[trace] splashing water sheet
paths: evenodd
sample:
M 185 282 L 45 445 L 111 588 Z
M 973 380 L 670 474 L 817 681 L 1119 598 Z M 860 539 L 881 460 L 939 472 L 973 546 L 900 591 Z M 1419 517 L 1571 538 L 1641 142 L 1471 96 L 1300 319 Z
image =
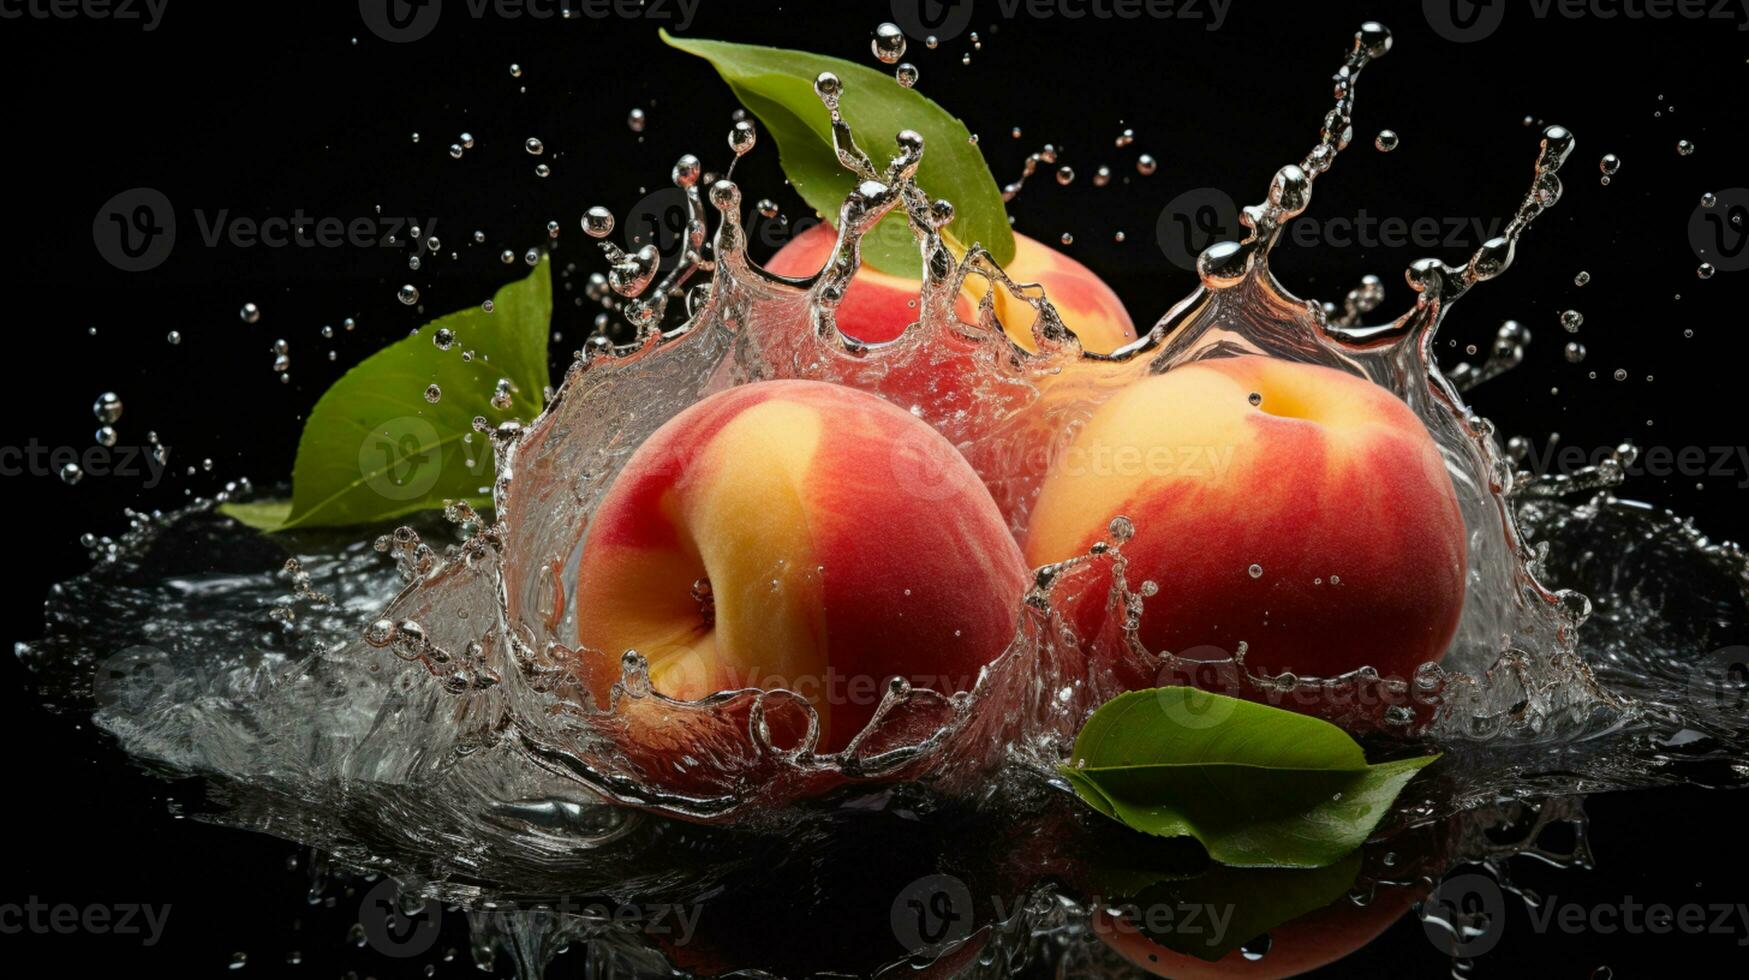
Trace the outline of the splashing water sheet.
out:
M 1523 195 L 1490 202 L 1503 219 L 1460 263 L 1424 258 L 1407 269 L 1408 309 L 1386 320 L 1384 281 L 1371 275 L 1334 303 L 1295 297 L 1271 266 L 1344 154 L 1392 150 L 1398 164 L 1429 131 L 1368 129 L 1353 150 L 1360 80 L 1389 71 L 1392 33 L 1370 21 L 1352 35 L 1310 150 L 1274 173 L 1260 202 L 1240 209 L 1241 235 L 1200 252 L 1194 289 L 1131 342 L 1108 353 L 1086 352 L 1045 289 L 1014 279 L 983 245 L 955 240 L 955 202 L 928 196 L 917 171 L 937 148 L 915 131 L 870 132 L 845 104 L 851 81 L 826 72 L 813 79 L 814 109 L 854 187 L 830 221 L 837 238 L 817 275 L 777 276 L 755 259 L 747 208 L 772 189 L 741 185 L 742 158 L 770 150 L 739 120 L 722 174 L 689 154 L 670 173 L 686 214 L 673 252 L 611 245 L 612 208 L 589 208 L 582 229 L 604 243 L 606 292 L 625 330 L 584 342 L 537 415 L 471 432 L 470 447 L 496 460 L 486 494 L 379 529 L 304 529 L 264 536 L 217 506 L 266 496 L 245 485 L 169 512 L 132 513 L 126 534 L 91 542 L 92 568 L 49 591 L 44 631 L 17 648 L 43 702 L 94 724 L 133 760 L 196 786 L 200 819 L 292 840 L 320 854 L 318 888 L 387 883 L 405 910 L 434 899 L 467 919 L 476 964 L 534 978 L 584 958 L 592 976 L 749 975 L 1011 976 L 1041 965 L 1056 976 L 1180 975 L 1209 959 L 1124 917 L 1121 900 L 1228 909 L 1231 957 L 1287 974 L 1328 962 L 1307 947 L 1358 945 L 1410 911 L 1464 944 L 1467 912 L 1436 900 L 1435 883 L 1471 866 L 1516 896 L 1508 860 L 1524 855 L 1569 868 L 1589 864 L 1582 794 L 1678 785 L 1740 786 L 1749 734 L 1739 677 L 1715 662 L 1748 619 L 1749 564 L 1676 512 L 1615 495 L 1639 451 L 1630 443 L 1574 474 L 1542 476 L 1485 416 L 1489 381 L 1523 362 L 1529 331 L 1509 321 L 1479 361 L 1442 370 L 1435 355 L 1470 292 L 1506 274 L 1563 194 L 1564 165 L 1590 158 L 1565 126 L 1542 123 L 1522 131 Z M 1118 392 L 1188 364 L 1244 354 L 1319 366 L 1362 378 L 1402 400 L 1431 435 L 1456 493 L 1467 545 L 1464 606 L 1445 657 L 1400 678 L 1366 667 L 1331 677 L 1295 676 L 1147 648 L 1137 628 L 1146 608 L 1175 602 L 1173 583 L 1130 575 L 1125 546 L 1149 530 L 1146 515 L 1112 515 L 1106 540 L 1033 570 L 1009 646 L 957 694 L 895 680 L 859 736 L 828 751 L 812 704 L 795 691 L 746 687 L 691 701 L 665 697 L 639 653 L 579 649 L 578 579 L 592 517 L 636 449 L 688 406 L 735 386 L 780 379 L 824 381 L 878 395 L 934 428 L 969 462 L 1018 537 L 1024 537 L 1049 464 L 1034 453 L 1042 430 L 1064 445 Z M 1409 786 L 1363 848 L 1330 869 L 1210 868 L 1182 839 L 1142 838 L 1081 806 L 1058 770 L 1090 714 L 1125 690 L 1183 683 L 1318 715 L 1357 735 L 1373 756 L 1443 753 L 1443 761 Z M 897 217 L 914 239 L 921 282 L 912 325 L 893 340 L 866 342 L 840 329 L 839 315 L 865 243 Z M 834 935 L 777 949 L 750 908 L 782 907 L 789 895 L 802 924 Z M 904 30 L 882 24 L 871 52 L 907 88 L 930 78 L 907 62 Z M 1114 582 L 1103 619 L 1091 628 L 1064 598 L 1096 574 Z M 576 670 L 582 657 L 621 656 L 621 678 L 603 704 Z M 518 165 L 563 168 L 567 160 L 529 137 Z M 1032 153 L 1008 197 L 1057 152 Z M 659 122 L 660 104 L 626 122 L 634 135 Z M 1104 186 L 1113 172 L 1081 157 L 1086 182 Z M 972 57 L 994 36 L 940 42 Z M 434 383 L 416 393 L 434 406 L 456 395 Z M 1549 827 L 1566 828 L 1570 844 L 1549 846 Z M 649 733 L 685 731 L 682 749 Z M 449 155 L 476 153 L 466 133 Z

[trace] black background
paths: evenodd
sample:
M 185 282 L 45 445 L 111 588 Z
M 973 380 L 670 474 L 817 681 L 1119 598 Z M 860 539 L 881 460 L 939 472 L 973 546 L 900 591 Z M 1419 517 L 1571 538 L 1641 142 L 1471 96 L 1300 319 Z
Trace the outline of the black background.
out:
M 86 566 L 78 535 L 118 533 L 124 507 L 170 508 L 243 475 L 265 484 L 287 478 L 303 413 L 343 368 L 434 315 L 477 302 L 526 268 L 501 264 L 498 252 L 546 245 L 549 219 L 563 226 L 554 257 L 591 272 L 604 266 L 576 225 L 584 207 L 604 203 L 623 217 L 689 151 L 722 168 L 733 97 L 705 64 L 661 46 L 655 30 L 805 48 L 870 64 L 869 32 L 892 14 L 888 3 L 704 4 L 684 31 L 671 1 L 661 17 L 473 18 L 453 0 L 430 37 L 392 45 L 369 32 L 355 3 L 210 5 L 171 0 L 156 30 L 116 19 L 31 17 L 0 20 L 8 197 L 4 235 L 6 343 L 0 446 L 91 447 L 93 398 L 111 389 L 126 401 L 120 444 L 139 446 L 150 429 L 172 446 L 170 474 L 150 491 L 139 478 L 90 476 L 71 487 L 46 471 L 4 477 L 11 561 L 6 619 L 15 640 L 36 634 L 45 588 Z M 1081 175 L 1066 188 L 1041 175 L 1010 207 L 1019 229 L 1047 241 L 1072 231 L 1070 252 L 1106 277 L 1144 328 L 1193 285 L 1192 274 L 1165 261 L 1153 231 L 1164 206 L 1184 190 L 1217 187 L 1241 203 L 1259 201 L 1274 169 L 1305 154 L 1330 103 L 1329 77 L 1360 21 L 1375 17 L 1394 29 L 1396 49 L 1361 80 L 1354 145 L 1319 184 L 1310 217 L 1504 218 L 1526 189 L 1539 133 L 1523 117 L 1564 124 L 1578 135 L 1563 201 L 1528 233 L 1512 270 L 1462 303 L 1440 344 L 1448 364 L 1510 316 L 1535 333 L 1527 364 L 1472 397 L 1503 431 L 1595 450 L 1625 439 L 1673 448 L 1741 445 L 1742 272 L 1699 281 L 1687 224 L 1702 192 L 1744 186 L 1748 20 L 1536 17 L 1531 4 L 1508 4 L 1499 30 L 1471 44 L 1442 38 L 1419 3 L 1307 4 L 1236 0 L 1217 30 L 1204 3 L 1189 17 L 1132 20 L 1060 14 L 1108 6 L 1069 2 L 1048 19 L 977 0 L 972 23 L 983 44 L 963 66 L 969 35 L 910 49 L 924 92 L 966 119 L 1002 182 L 1046 141 Z M 248 974 L 413 974 L 425 964 L 386 960 L 344 943 L 356 908 L 307 906 L 305 873 L 285 867 L 296 846 L 174 818 L 162 784 L 132 769 L 90 727 L 42 712 L 19 665 L 7 660 L 0 742 L 10 748 L 0 902 L 171 903 L 162 943 L 106 935 L 0 935 L 0 956 L 83 974 L 126 962 L 217 975 L 243 950 Z M 1741 796 L 1691 789 L 1593 798 L 1596 871 L 1542 875 L 1541 888 L 1573 901 L 1749 902 L 1739 879 Z M 1504 943 L 1477 964 L 1481 972 L 1635 976 L 1706 958 L 1743 963 L 1746 936 L 1533 935 L 1510 927 Z M 409 273 L 406 248 L 207 246 L 197 216 L 370 218 L 380 214 L 433 219 L 444 253 Z M 1366 272 L 1383 277 L 1392 316 L 1410 301 L 1400 270 L 1423 254 L 1460 262 L 1475 238 L 1451 246 L 1281 248 L 1273 267 L 1300 294 L 1336 300 Z M 178 216 L 176 247 L 162 266 L 137 274 L 112 268 L 93 245 L 93 218 L 113 195 L 137 186 L 161 190 Z M 1624 493 L 1695 514 L 1710 533 L 1742 537 L 1744 464 L 1727 473 L 1635 478 Z M 1448 970 L 1410 920 L 1338 969 L 1420 976 Z M 768 140 L 737 174 L 749 200 L 770 195 L 793 217 L 808 211 L 784 186 Z M 555 366 L 580 342 L 594 311 L 559 295 Z M 1580 309 L 1589 360 L 1567 364 L 1557 313 Z M 292 384 L 271 372 L 273 341 L 291 343 Z M 1375 152 L 1371 137 L 1388 126 L 1403 139 L 1395 153 Z M 1604 152 L 1625 161 L 1612 187 L 1597 181 Z M 446 151 L 464 129 L 479 141 L 460 161 Z M 422 311 L 395 301 L 402 282 L 420 287 Z M 625 125 L 633 106 L 649 114 L 642 135 Z M 1138 152 L 1159 159 L 1154 176 L 1136 174 Z M 437 975 L 472 974 L 464 952 Z M 1101 163 L 1118 177 L 1104 189 L 1089 180 Z M 238 319 L 245 301 L 264 311 L 255 325 Z M 531 135 L 548 147 L 538 161 L 522 148 Z M 1112 145 L 1127 126 L 1136 145 Z

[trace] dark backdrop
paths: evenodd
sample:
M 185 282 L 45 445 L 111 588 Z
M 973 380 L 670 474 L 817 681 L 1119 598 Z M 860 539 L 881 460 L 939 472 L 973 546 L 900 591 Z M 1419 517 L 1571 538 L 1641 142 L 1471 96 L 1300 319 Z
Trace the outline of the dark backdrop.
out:
M 0 446 L 91 447 L 93 398 L 108 389 L 124 397 L 120 446 L 141 446 L 149 429 L 173 448 L 164 480 L 92 475 L 70 487 L 39 467 L 0 480 L 11 528 L 7 622 L 15 639 L 35 635 L 45 588 L 85 567 L 79 534 L 119 532 L 124 507 L 170 507 L 245 475 L 265 484 L 287 477 L 302 415 L 343 368 L 432 315 L 477 302 L 525 268 L 501 264 L 498 253 L 546 244 L 549 219 L 562 225 L 555 258 L 601 269 L 576 223 L 585 206 L 602 202 L 624 216 L 688 150 L 721 168 L 733 99 L 707 65 L 659 45 L 655 30 L 811 49 L 872 64 L 867 39 L 891 4 L 704 2 L 687 25 L 672 0 L 633 16 L 471 16 L 464 0 L 449 0 L 430 35 L 394 45 L 371 31 L 355 3 L 210 5 L 172 0 L 153 24 L 0 1 L 0 72 L 5 98 L 7 384 L 0 391 Z M 1440 344 L 1447 363 L 1515 317 L 1536 335 L 1526 366 L 1474 393 L 1477 409 L 1544 448 L 1551 432 L 1589 453 L 1625 438 L 1668 448 L 1741 446 L 1741 272 L 1701 281 L 1690 220 L 1701 195 L 1749 185 L 1743 154 L 1746 19 L 1604 17 L 1618 5 L 1537 10 L 1537 5 L 1236 1 L 1219 17 L 1205 1 L 1168 18 L 1096 16 L 1119 8 L 1091 1 L 1032 5 L 976 0 L 968 26 L 933 50 L 911 42 L 922 90 L 966 119 L 1002 181 L 1046 141 L 1081 175 L 1067 188 L 1040 177 L 1010 207 L 1019 229 L 1047 241 L 1072 231 L 1071 252 L 1111 281 L 1144 326 L 1192 287 L 1192 274 L 1166 260 L 1154 233 L 1161 215 L 1183 192 L 1212 187 L 1245 204 L 1260 199 L 1273 169 L 1304 154 L 1330 101 L 1329 77 L 1358 23 L 1376 17 L 1395 29 L 1396 49 L 1362 79 L 1354 146 L 1319 185 L 1311 215 L 1331 231 L 1320 248 L 1283 247 L 1274 267 L 1300 293 L 1337 300 L 1364 273 L 1384 278 L 1393 315 L 1410 299 L 1400 271 L 1422 254 L 1457 262 L 1477 244 L 1473 230 L 1421 244 L 1338 243 L 1342 219 L 1504 218 L 1526 187 L 1538 136 L 1525 117 L 1568 125 L 1578 136 L 1564 201 L 1529 233 L 1511 272 L 1464 303 Z M 125 961 L 215 975 L 246 951 L 250 974 L 410 971 L 343 941 L 356 909 L 307 906 L 292 845 L 176 819 L 163 786 L 118 760 L 99 733 L 39 709 L 22 671 L 8 657 L 0 732 L 10 751 L 0 902 L 171 902 L 174 912 L 158 946 L 105 935 L 0 935 L 0 956 L 40 958 L 81 974 Z M 1696 790 L 1595 798 L 1597 872 L 1555 877 L 1548 889 L 1596 900 L 1736 901 L 1742 797 Z M 1581 977 L 1604 965 L 1627 977 L 1699 951 L 1742 961 L 1741 937 L 1587 936 L 1529 940 L 1522 929 L 1482 962 Z M 207 224 L 301 213 L 317 218 L 435 220 L 443 254 L 410 273 L 403 247 L 274 247 L 205 242 Z M 173 250 L 150 271 L 125 272 L 100 253 L 93 223 L 114 196 L 142 186 L 161 192 L 178 221 Z M 1743 533 L 1744 461 L 1713 472 L 1638 476 L 1625 492 L 1676 507 L 1724 537 Z M 1444 972 L 1411 921 L 1344 966 L 1369 972 Z M 784 186 L 768 140 L 739 175 L 750 200 L 768 194 L 794 218 L 807 211 Z M 591 312 L 561 295 L 556 366 L 587 332 Z M 1558 312 L 1583 311 L 1584 364 L 1566 362 Z M 276 339 L 291 344 L 291 384 L 272 373 Z M 1402 136 L 1399 150 L 1382 155 L 1370 143 L 1387 126 Z M 1612 187 L 1598 184 L 1603 153 L 1624 161 Z M 1724 270 L 1741 242 L 1730 233 L 1712 245 Z M 421 289 L 424 313 L 395 301 L 406 281 Z M 477 140 L 461 161 L 446 151 L 464 130 Z M 1133 167 L 1140 151 L 1160 161 L 1150 178 Z M 1114 168 L 1112 187 L 1091 185 L 1099 164 Z M 634 106 L 648 113 L 641 135 L 625 123 Z M 548 147 L 538 161 L 522 148 L 531 135 Z M 244 302 L 262 308 L 257 324 L 238 318 Z M 439 975 L 472 972 L 464 953 Z

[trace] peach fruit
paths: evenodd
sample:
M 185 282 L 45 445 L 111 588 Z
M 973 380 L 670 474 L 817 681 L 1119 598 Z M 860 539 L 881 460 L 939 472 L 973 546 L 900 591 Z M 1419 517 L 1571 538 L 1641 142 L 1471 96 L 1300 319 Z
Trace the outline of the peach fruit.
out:
M 577 589 L 582 678 L 602 705 L 621 674 L 621 652 L 633 648 L 647 658 L 653 689 L 675 699 L 696 700 L 723 689 L 783 687 L 807 697 L 820 717 L 822 750 L 838 750 L 864 728 L 893 677 L 946 693 L 969 689 L 983 666 L 1000 655 L 1013 635 L 1028 577 L 1016 542 L 974 470 L 944 437 L 912 415 L 874 396 L 825 382 L 790 380 L 744 384 L 703 399 L 660 427 L 635 453 L 604 496 L 587 531 Z
M 1037 241 L 1017 234 L 1015 256 L 1004 270 L 1018 284 L 1038 283 L 1086 350 L 1106 354 L 1136 339 L 1136 330 L 1119 297 L 1085 265 Z M 917 302 L 922 281 L 875 271 L 865 266 L 857 272 L 838 310 L 839 329 L 860 340 L 872 343 L 893 340 L 917 317 Z M 770 273 L 801 278 L 818 273 L 828 261 L 837 238 L 833 227 L 823 223 L 810 227 L 783 247 L 764 266 Z M 1033 310 L 1005 289 L 996 289 L 996 315 L 1011 338 L 1025 349 L 1035 349 L 1032 336 Z M 973 275 L 959 298 L 959 315 L 970 323 L 985 281 Z
M 1335 369 L 1254 356 L 1201 360 L 1134 384 L 1100 406 L 1045 476 L 1027 534 L 1024 554 L 1033 565 L 1062 560 L 1106 537 L 1110 518 L 1120 514 L 1135 522 L 1135 537 L 1122 548 L 1131 587 L 1151 579 L 1160 591 L 1146 602 L 1139 637 L 1150 649 L 1201 660 L 1229 658 L 1244 644 L 1246 668 L 1329 678 L 1368 665 L 1385 677 L 1408 679 L 1419 664 L 1439 659 L 1455 633 L 1465 595 L 1466 536 L 1454 488 L 1431 436 L 1406 404 L 1381 386 Z M 1086 631 L 1105 615 L 1110 573 L 1101 573 L 1068 597 L 1078 606 L 1072 617 Z

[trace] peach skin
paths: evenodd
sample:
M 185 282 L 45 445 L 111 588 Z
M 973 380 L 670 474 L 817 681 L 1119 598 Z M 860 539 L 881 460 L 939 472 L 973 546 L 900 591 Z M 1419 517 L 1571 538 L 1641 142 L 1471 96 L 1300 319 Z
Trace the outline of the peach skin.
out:
M 1038 283 L 1086 350 L 1106 354 L 1137 339 L 1134 326 L 1119 297 L 1085 265 L 1037 241 L 1017 234 L 1015 257 L 1004 269 L 1019 284 Z M 872 343 L 892 340 L 917 318 L 917 302 L 922 281 L 884 273 L 865 267 L 855 275 L 838 310 L 838 324 L 844 332 L 860 340 Z M 824 222 L 807 229 L 782 248 L 764 265 L 767 271 L 784 276 L 805 277 L 818 273 L 828 261 L 837 238 L 835 230 Z M 1035 349 L 1032 334 L 1033 310 L 1004 289 L 996 290 L 996 315 L 1013 341 L 1029 351 Z M 985 280 L 970 276 L 957 304 L 961 318 L 972 322 Z
M 1103 404 L 1046 474 L 1027 534 L 1025 554 L 1035 566 L 1081 553 L 1106 534 L 1109 519 L 1120 514 L 1135 522 L 1136 536 L 1123 547 L 1131 586 L 1151 579 L 1160 589 L 1145 605 L 1139 636 L 1149 648 L 1199 660 L 1230 658 L 1243 644 L 1247 669 L 1330 677 L 1370 665 L 1383 677 L 1409 679 L 1417 665 L 1440 658 L 1455 633 L 1465 595 L 1466 537 L 1455 491 L 1432 437 L 1403 401 L 1368 380 L 1329 368 L 1253 356 L 1200 360 L 1137 383 Z M 1110 584 L 1107 574 L 1072 594 L 1075 621 L 1085 630 L 1101 621 Z
M 634 648 L 648 659 L 653 689 L 671 698 L 695 700 L 723 689 L 784 687 L 806 697 L 819 713 L 822 751 L 838 751 L 866 726 L 892 677 L 946 693 L 969 689 L 983 666 L 1001 654 L 1013 636 L 1027 577 L 1018 546 L 981 482 L 952 444 L 919 419 L 872 395 L 828 383 L 790 380 L 752 383 L 728 389 L 691 406 L 657 430 L 634 454 L 601 501 L 585 538 L 577 596 L 583 679 L 602 705 L 620 676 L 622 651 Z

